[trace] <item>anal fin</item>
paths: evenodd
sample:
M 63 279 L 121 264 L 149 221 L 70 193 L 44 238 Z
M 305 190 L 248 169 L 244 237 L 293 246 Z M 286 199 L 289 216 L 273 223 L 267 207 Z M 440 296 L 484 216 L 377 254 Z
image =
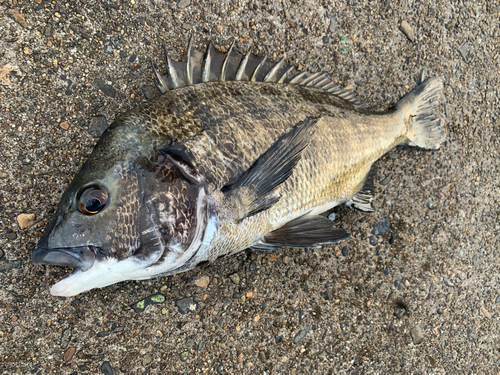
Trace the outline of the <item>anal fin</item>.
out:
M 312 215 L 310 216 L 302 216 L 289 222 L 280 228 L 266 235 L 259 243 L 255 244 L 252 248 L 260 250 L 270 250 L 285 247 L 305 248 L 318 247 L 323 244 L 337 243 L 350 237 L 350 234 L 342 228 L 334 228 L 331 220 L 319 215 Z
M 374 212 L 374 209 L 372 205 L 372 202 L 374 198 L 374 181 L 375 169 L 376 168 L 372 167 L 367 176 L 364 182 L 362 189 L 351 198 L 346 204 L 349 207 L 353 207 L 359 210 L 366 212 Z

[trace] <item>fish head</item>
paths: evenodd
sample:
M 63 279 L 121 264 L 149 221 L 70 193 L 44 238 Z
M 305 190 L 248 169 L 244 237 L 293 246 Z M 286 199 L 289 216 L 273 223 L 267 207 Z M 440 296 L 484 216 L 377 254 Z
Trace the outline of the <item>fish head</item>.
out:
M 73 272 L 50 288 L 51 294 L 58 296 L 73 296 L 94 288 L 101 288 L 121 281 L 146 279 L 171 272 L 187 262 L 200 244 L 200 236 L 205 226 L 206 197 L 202 187 L 187 178 L 176 166 L 160 155 L 135 157 L 132 162 L 122 161 L 94 163 L 97 148 L 63 194 L 55 215 L 33 253 L 33 263 L 73 267 Z

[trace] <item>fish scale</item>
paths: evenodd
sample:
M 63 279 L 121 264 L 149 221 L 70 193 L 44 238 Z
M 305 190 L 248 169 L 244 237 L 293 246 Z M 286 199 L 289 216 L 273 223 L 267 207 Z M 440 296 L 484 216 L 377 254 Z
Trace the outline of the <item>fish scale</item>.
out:
M 98 288 L 125 280 L 140 280 L 187 271 L 204 261 L 235 253 L 247 248 L 270 250 L 282 247 L 314 247 L 346 240 L 350 235 L 320 214 L 339 204 L 345 204 L 364 211 L 373 211 L 373 163 L 396 145 L 405 144 L 426 149 L 437 149 L 444 140 L 446 133 L 439 105 L 442 98 L 443 84 L 439 78 L 428 79 L 407 95 L 391 110 L 379 113 L 371 111 L 351 91 L 339 88 L 327 73 L 299 71 L 282 60 L 275 63 L 252 55 L 250 50 L 244 55 L 237 52 L 234 43 L 226 54 L 219 53 L 211 44 L 205 53 L 196 50 L 191 39 L 185 61 L 177 62 L 166 56 L 168 72 L 163 74 L 152 64 L 157 86 L 162 95 L 117 117 L 101 137 L 91 155 L 63 194 L 54 218 L 33 254 L 33 263 L 72 266 L 74 271 L 51 288 L 51 293 L 58 296 L 71 296 L 93 288 Z

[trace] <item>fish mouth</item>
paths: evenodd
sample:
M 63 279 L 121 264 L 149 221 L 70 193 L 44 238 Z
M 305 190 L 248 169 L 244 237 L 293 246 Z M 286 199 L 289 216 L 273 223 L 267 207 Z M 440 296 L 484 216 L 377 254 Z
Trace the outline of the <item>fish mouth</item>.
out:
M 85 246 L 83 247 L 59 248 L 44 249 L 46 248 L 39 248 L 35 249 L 32 255 L 32 263 L 37 265 L 40 264 L 44 264 L 60 266 L 65 266 L 77 268 L 83 272 L 87 271 L 93 265 L 96 258 L 96 253 L 93 246 Z
M 37 265 L 40 264 L 54 265 L 58 266 L 73 267 L 73 271 L 68 275 L 57 282 L 51 289 L 51 294 L 56 295 L 64 295 L 64 291 L 67 287 L 68 282 L 89 269 L 94 265 L 96 258 L 96 248 L 92 246 L 82 246 L 84 247 L 56 248 L 47 249 L 39 247 L 33 251 L 32 258 L 32 263 Z

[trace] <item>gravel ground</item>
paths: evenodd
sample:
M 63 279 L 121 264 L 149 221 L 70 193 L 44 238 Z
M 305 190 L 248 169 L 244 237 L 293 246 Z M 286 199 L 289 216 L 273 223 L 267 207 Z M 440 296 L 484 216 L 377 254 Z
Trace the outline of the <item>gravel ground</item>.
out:
M 0 2 L 0 315 L 0 371 L 5 374 L 165 373 L 306 374 L 318 373 L 359 374 L 400 373 L 497 374 L 500 370 L 500 248 L 498 200 L 500 196 L 498 93 L 500 70 L 500 7 L 496 1 L 456 1 L 388 2 L 285 0 L 200 1 L 80 1 L 13 0 Z M 177 276 L 138 282 L 125 282 L 73 298 L 52 298 L 47 289 L 68 271 L 58 267 L 30 265 L 31 254 L 65 187 L 91 151 L 107 117 L 109 124 L 117 114 L 144 102 L 152 92 L 151 58 L 160 64 L 163 44 L 177 59 L 183 55 L 191 32 L 202 50 L 210 40 L 226 49 L 234 38 L 239 51 L 253 42 L 259 54 L 279 59 L 284 53 L 295 63 L 316 70 L 331 71 L 340 84 L 351 87 L 376 109 L 386 109 L 416 85 L 422 75 L 445 77 L 448 121 L 448 142 L 436 153 L 401 147 L 385 156 L 377 165 L 375 214 L 367 214 L 341 207 L 335 210 L 336 220 L 353 234 L 351 240 L 316 250 L 286 249 L 269 253 L 247 252 Z M 148 296 L 147 303 L 132 305 Z

